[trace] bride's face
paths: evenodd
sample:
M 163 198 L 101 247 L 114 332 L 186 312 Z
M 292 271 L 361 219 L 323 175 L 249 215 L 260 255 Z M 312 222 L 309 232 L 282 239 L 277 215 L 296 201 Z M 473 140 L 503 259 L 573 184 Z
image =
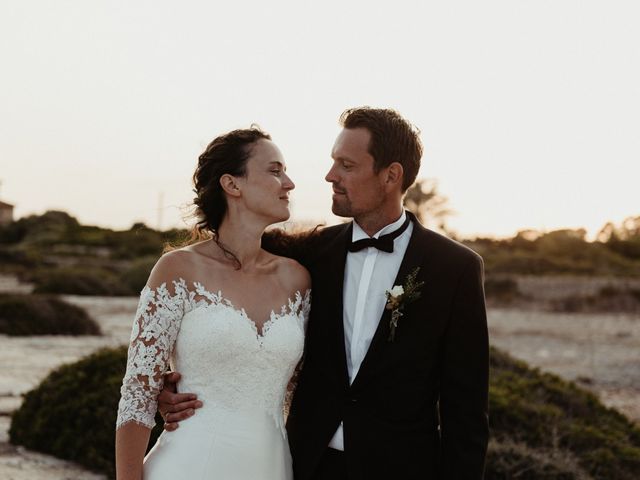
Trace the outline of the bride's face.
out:
M 265 139 L 260 139 L 251 147 L 251 153 L 246 166 L 246 175 L 238 180 L 244 204 L 248 210 L 264 218 L 270 223 L 275 223 L 289 219 L 290 214 L 289 207 L 289 192 L 296 187 L 286 173 L 286 164 L 281 152 L 273 142 Z

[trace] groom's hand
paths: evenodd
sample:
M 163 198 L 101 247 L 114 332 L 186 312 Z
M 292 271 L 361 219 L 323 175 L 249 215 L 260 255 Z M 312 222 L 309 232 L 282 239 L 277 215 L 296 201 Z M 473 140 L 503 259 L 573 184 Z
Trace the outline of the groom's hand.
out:
M 175 372 L 165 373 L 164 386 L 158 397 L 158 410 L 162 416 L 165 422 L 164 429 L 168 431 L 172 431 L 178 428 L 178 422 L 190 417 L 195 413 L 195 409 L 202 407 L 202 402 L 198 400 L 196 394 L 184 393 L 176 393 L 176 384 L 181 377 L 179 373 Z

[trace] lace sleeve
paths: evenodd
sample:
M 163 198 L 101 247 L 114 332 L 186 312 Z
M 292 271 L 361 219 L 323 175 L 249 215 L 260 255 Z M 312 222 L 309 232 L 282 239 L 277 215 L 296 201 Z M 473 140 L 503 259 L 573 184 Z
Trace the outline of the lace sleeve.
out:
M 302 313 L 305 330 L 306 334 L 306 328 L 308 323 L 311 306 L 311 289 L 307 289 L 305 293 L 301 298 L 300 314 Z
M 311 305 L 311 291 L 309 288 L 302 296 L 299 291 L 296 296 L 296 302 L 291 305 L 292 310 L 297 312 L 302 317 L 303 327 L 306 334 Z M 293 395 L 297 387 L 300 372 L 304 362 L 304 355 L 299 361 L 295 368 L 291 378 L 289 381 L 286 389 L 283 410 L 284 418 L 288 417 L 290 407 Z
M 157 405 L 157 398 L 163 386 L 163 375 L 167 369 L 168 364 L 180 327 L 187 298 L 185 281 L 173 281 L 175 294 L 171 294 L 164 283 L 154 290 L 146 286 L 142 291 L 132 329 L 126 370 L 121 389 L 121 398 L 119 402 L 116 429 L 131 421 L 150 428 L 154 428 Z

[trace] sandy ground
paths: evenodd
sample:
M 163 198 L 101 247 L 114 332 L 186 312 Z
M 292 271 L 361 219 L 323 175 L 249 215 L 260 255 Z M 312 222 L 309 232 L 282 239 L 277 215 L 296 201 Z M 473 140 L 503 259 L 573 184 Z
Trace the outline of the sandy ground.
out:
M 25 480 L 44 479 L 57 480 L 104 479 L 104 476 L 94 474 L 70 462 L 63 461 L 51 456 L 29 451 L 21 447 L 16 447 L 8 443 L 9 414 L 21 404 L 21 395 L 34 387 L 54 368 L 64 363 L 70 363 L 102 347 L 122 345 L 128 342 L 131 326 L 137 303 L 137 298 L 113 298 L 65 296 L 66 300 L 85 308 L 101 326 L 104 336 L 100 337 L 46 336 L 22 337 L 11 337 L 0 335 L 0 362 L 4 367 L 0 372 L 0 480 Z
M 607 405 L 617 408 L 640 422 L 640 315 L 565 314 L 493 308 L 489 310 L 489 324 L 492 344 L 534 365 L 580 383 L 598 394 Z M 62 364 L 74 361 L 101 347 L 124 344 L 128 341 L 130 328 L 137 302 L 136 298 L 112 298 L 65 296 L 67 300 L 84 307 L 97 320 L 104 332 L 104 337 L 71 337 L 65 336 L 11 337 L 0 335 L 0 362 L 4 367 L 0 372 L 0 478 L 10 480 L 50 479 L 55 480 L 98 479 L 102 478 L 68 462 L 13 446 L 8 443 L 9 414 L 20 405 L 21 395 L 37 385 L 50 370 Z
M 533 312 L 505 309 L 490 309 L 489 314 L 490 340 L 492 344 L 537 367 L 557 374 L 595 392 L 606 405 L 617 408 L 640 423 L 640 316 L 624 314 L 563 314 L 544 312 Z

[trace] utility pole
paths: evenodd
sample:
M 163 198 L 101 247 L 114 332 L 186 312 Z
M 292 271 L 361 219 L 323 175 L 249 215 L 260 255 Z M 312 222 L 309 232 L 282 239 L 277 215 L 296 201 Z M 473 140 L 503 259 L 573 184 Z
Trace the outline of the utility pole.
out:
M 164 202 L 163 198 L 164 196 L 163 191 L 159 192 L 158 200 L 157 217 L 157 229 L 158 231 L 162 231 L 163 221 L 163 212 L 164 208 L 163 204 Z

